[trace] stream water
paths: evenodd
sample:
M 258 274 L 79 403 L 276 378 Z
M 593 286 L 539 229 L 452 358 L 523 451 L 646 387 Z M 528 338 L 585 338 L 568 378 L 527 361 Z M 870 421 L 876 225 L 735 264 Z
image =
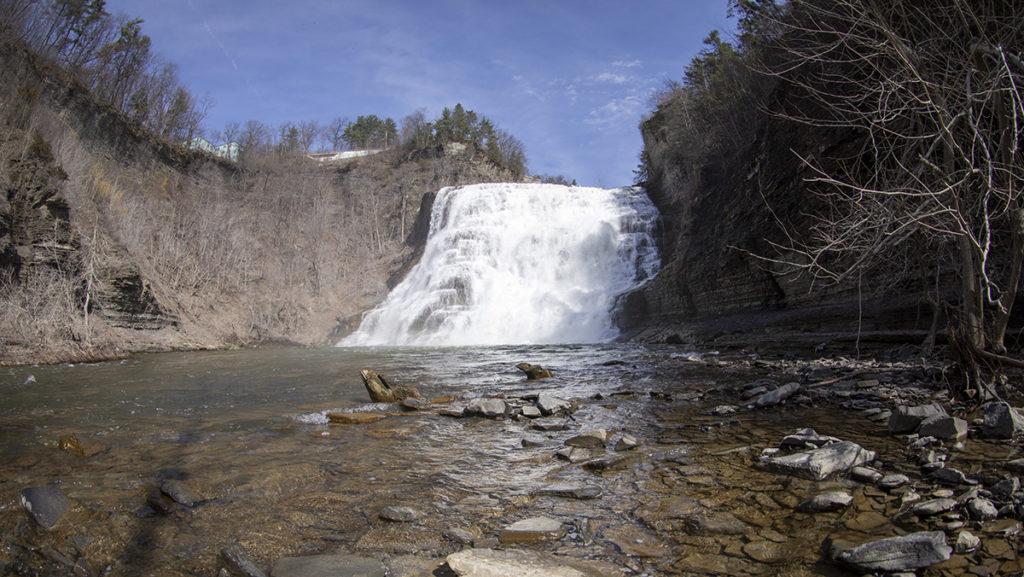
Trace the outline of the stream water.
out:
M 123 361 L 85 365 L 2 369 L 0 382 L 0 575 L 216 575 L 221 548 L 237 542 L 264 568 L 283 556 L 342 551 L 382 558 L 395 565 L 391 575 L 428 575 L 445 555 L 463 546 L 443 536 L 453 528 L 465 529 L 489 546 L 508 523 L 542 514 L 564 521 L 569 530 L 564 538 L 527 547 L 600 564 L 599 574 L 679 575 L 683 574 L 782 575 L 842 574 L 820 560 L 820 546 L 826 535 L 864 539 L 902 530 L 884 521 L 893 506 L 888 496 L 858 490 L 851 510 L 814 516 L 793 511 L 794 504 L 816 490 L 854 486 L 850 481 L 812 482 L 765 473 L 753 467 L 754 456 L 803 425 L 865 445 L 892 463 L 905 445 L 856 413 L 825 406 L 788 407 L 721 418 L 706 414 L 718 390 L 778 372 L 740 357 L 690 353 L 676 347 L 609 345 L 466 348 L 271 349 L 141 355 Z M 545 391 L 582 402 L 565 431 L 533 432 L 529 420 L 456 419 L 428 411 L 404 413 L 391 406 L 369 404 L 357 371 L 369 366 L 403 383 L 414 385 L 427 397 L 497 395 L 512 397 Z M 565 439 L 590 426 L 609 429 L 612 443 L 624 432 L 641 438 L 641 447 L 614 468 L 595 472 L 553 457 Z M 53 531 L 36 528 L 18 502 L 22 488 L 57 483 L 74 505 Z M 183 480 L 199 498 L 196 506 L 162 514 L 147 504 L 147 496 L 167 478 Z M 603 495 L 591 501 L 535 496 L 537 490 L 560 480 L 599 486 Z M 384 412 L 387 418 L 365 425 L 328 425 L 322 414 L 328 410 Z M 392 523 L 377 517 L 386 505 L 410 505 L 424 514 L 413 523 Z M 523 359 L 552 368 L 556 378 L 527 382 L 513 366 Z M 1008 450 L 996 445 L 972 454 L 977 461 L 1006 459 Z M 80 439 L 85 456 L 57 448 L 58 441 L 71 434 Z M 698 506 L 720 525 L 697 522 L 685 511 Z M 523 449 L 522 438 L 540 436 L 540 445 Z

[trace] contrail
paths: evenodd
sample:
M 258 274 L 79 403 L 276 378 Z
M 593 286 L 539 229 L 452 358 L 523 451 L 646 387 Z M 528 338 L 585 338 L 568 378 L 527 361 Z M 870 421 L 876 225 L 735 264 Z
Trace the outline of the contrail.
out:
M 200 16 L 203 25 L 207 33 L 218 46 L 235 71 L 241 75 L 248 88 L 259 100 L 263 105 L 267 105 L 267 101 L 259 90 L 252 84 L 247 76 L 240 69 L 236 61 L 228 50 L 225 45 L 214 32 L 207 20 L 202 16 Z M 187 0 L 190 9 L 195 10 L 192 0 Z

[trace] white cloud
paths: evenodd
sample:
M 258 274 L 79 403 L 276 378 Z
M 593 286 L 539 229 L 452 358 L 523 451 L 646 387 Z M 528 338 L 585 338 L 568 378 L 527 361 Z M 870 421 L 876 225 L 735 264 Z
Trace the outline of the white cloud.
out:
M 614 67 L 627 68 L 633 68 L 642 66 L 641 60 L 635 60 L 627 61 L 619 60 L 615 61 L 610 64 Z
M 626 76 L 609 72 L 603 72 L 592 79 L 598 82 L 617 84 L 624 84 L 628 79 Z
M 644 107 L 642 99 L 638 96 L 634 95 L 627 95 L 627 96 L 609 101 L 603 105 L 590 111 L 588 117 L 584 122 L 587 124 L 595 126 L 606 126 L 625 121 L 637 118 L 639 117 Z

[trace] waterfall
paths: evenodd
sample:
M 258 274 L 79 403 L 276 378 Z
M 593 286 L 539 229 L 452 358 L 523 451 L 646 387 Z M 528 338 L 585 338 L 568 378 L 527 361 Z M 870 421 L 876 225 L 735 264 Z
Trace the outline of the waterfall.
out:
M 472 345 L 605 342 L 618 335 L 610 316 L 617 297 L 645 282 L 657 272 L 660 262 L 653 234 L 658 212 L 641 188 L 606 189 L 540 184 L 509 184 L 503 183 L 444 188 L 438 192 L 433 205 L 429 234 L 421 259 L 379 307 L 366 313 L 358 330 L 340 342 L 339 346 L 386 345 Z

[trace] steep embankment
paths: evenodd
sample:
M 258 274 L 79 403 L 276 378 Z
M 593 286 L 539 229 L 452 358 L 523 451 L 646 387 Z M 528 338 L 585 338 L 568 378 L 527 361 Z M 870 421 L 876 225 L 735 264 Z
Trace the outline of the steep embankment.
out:
M 662 214 L 663 269 L 651 283 L 624 298 L 618 320 L 630 337 L 641 340 L 689 340 L 731 342 L 802 339 L 807 343 L 846 339 L 860 331 L 864 337 L 889 338 L 894 330 L 916 339 L 930 328 L 931 312 L 923 303 L 912 279 L 881 279 L 866 276 L 855 282 L 826 286 L 761 258 L 781 256 L 773 243 L 786 244 L 787 234 L 806 235 L 817 200 L 805 184 L 811 173 L 801 158 L 826 161 L 856 153 L 862 141 L 851 131 L 814 128 L 792 122 L 770 113 L 760 115 L 749 129 L 750 139 L 741 146 L 724 154 L 709 155 L 694 164 L 674 156 L 672 127 L 680 112 L 662 104 L 641 127 L 647 164 L 647 190 Z M 770 110 L 777 112 L 793 105 L 791 94 L 779 89 L 767 96 Z
M 510 179 L 509 173 L 471 153 L 458 152 L 413 158 L 391 151 L 346 163 L 322 165 L 301 155 L 277 156 L 241 166 L 184 149 L 149 134 L 119 112 L 97 103 L 85 88 L 17 43 L 2 43 L 0 51 L 0 362 L 38 362 L 105 357 L 135 350 L 229 346 L 272 340 L 325 343 L 338 322 L 373 306 L 386 295 L 388 279 L 409 266 L 424 235 L 416 225 L 421 205 L 429 212 L 429 195 L 443 186 Z

